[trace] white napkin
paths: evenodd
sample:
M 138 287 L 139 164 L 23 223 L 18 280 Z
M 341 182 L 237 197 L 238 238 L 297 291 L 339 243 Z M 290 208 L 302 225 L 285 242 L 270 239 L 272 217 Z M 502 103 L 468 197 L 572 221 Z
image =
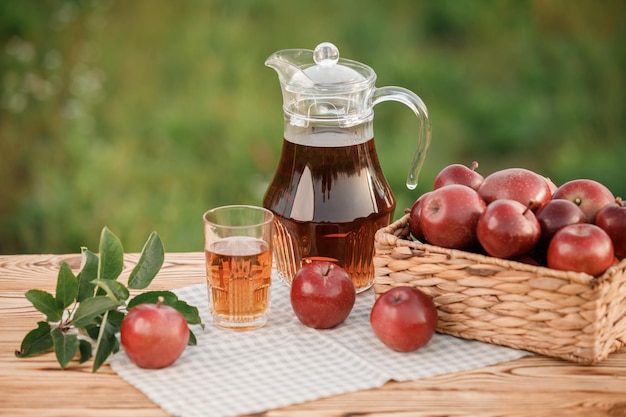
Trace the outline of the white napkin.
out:
M 481 367 L 526 356 L 529 352 L 454 337 L 436 333 L 428 344 L 415 352 L 407 353 L 396 352 L 384 346 L 374 335 L 369 325 L 369 314 L 374 301 L 373 289 L 358 295 L 355 306 L 347 320 L 335 329 L 315 330 L 303 326 L 294 315 L 289 299 L 289 288 L 280 281 L 274 271 L 271 293 L 271 310 L 268 323 L 260 329 L 241 332 L 219 329 L 213 326 L 208 310 L 207 286 L 202 284 L 175 290 L 181 299 L 199 308 L 206 329 L 193 328 L 199 344 L 187 348 L 175 364 L 161 370 L 147 370 L 136 367 L 122 350 L 108 361 L 113 370 L 169 413 L 181 417 L 224 417 L 261 412 L 270 409 L 353 391 L 378 387 L 391 380 L 402 381 Z

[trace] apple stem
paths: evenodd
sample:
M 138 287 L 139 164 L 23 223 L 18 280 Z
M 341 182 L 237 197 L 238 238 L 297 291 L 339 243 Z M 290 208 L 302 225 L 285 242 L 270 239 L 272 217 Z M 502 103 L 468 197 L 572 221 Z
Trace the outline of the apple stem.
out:
M 471 169 L 472 171 L 476 171 L 476 169 L 477 169 L 479 165 L 477 161 L 473 161 L 471 165 Z
M 618 196 L 619 197 L 616 197 L 615 201 L 618 205 L 618 206 L 622 207 L 624 206 L 622 198 Z
M 535 200 L 531 199 L 528 203 L 526 208 L 522 214 L 524 214 L 524 215 L 536 205 L 536 204 Z
M 158 296 L 157 301 L 157 307 L 160 307 L 165 300 L 163 296 Z

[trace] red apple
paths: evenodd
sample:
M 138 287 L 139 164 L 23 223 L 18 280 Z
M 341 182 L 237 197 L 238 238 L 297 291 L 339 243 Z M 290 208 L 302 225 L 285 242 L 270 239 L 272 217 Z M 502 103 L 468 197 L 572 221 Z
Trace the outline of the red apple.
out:
M 615 254 L 619 259 L 626 257 L 626 207 L 621 198 L 617 197 L 615 201 L 606 205 L 598 211 L 596 218 L 596 224 L 604 230 L 611 237 L 614 247 Z
M 589 179 L 576 179 L 565 183 L 559 187 L 552 197 L 554 199 L 566 199 L 571 201 L 578 205 L 585 214 L 588 223 L 595 223 L 596 216 L 599 210 L 606 205 L 615 201 L 615 197 L 607 187 L 597 181 Z
M 532 202 L 531 208 L 535 210 L 550 200 L 552 196 L 549 184 L 543 176 L 529 170 L 522 168 L 510 168 L 494 172 L 486 177 L 478 191 L 487 204 L 499 199 L 508 199 L 515 200 L 521 203 L 526 207 Z
M 447 166 L 440 171 L 435 178 L 434 183 L 434 189 L 440 188 L 446 185 L 457 184 L 465 185 L 477 191 L 483 181 L 484 177 L 475 170 L 478 168 L 478 163 L 474 161 L 471 166 L 471 168 L 461 164 L 454 164 Z
M 157 304 L 147 303 L 140 304 L 130 309 L 122 321 L 120 329 L 121 343 L 128 357 L 139 367 L 153 369 L 163 368 L 172 364 L 180 357 L 188 343 L 190 335 L 187 321 L 181 313 L 172 307 L 161 304 L 161 299 Z
M 373 332 L 381 342 L 391 349 L 403 352 L 413 351 L 427 344 L 434 334 L 437 324 L 437 310 L 431 298 L 418 289 L 406 286 L 401 286 L 393 288 L 380 296 L 375 302 L 370 313 L 370 322 Z
M 477 223 L 477 237 L 481 245 L 489 255 L 501 258 L 516 258 L 526 254 L 534 248 L 540 238 L 541 230 L 540 225 L 533 211 L 527 206 L 517 201 L 509 199 L 500 199 L 489 204 Z
M 519 257 L 512 258 L 512 260 L 530 265 L 536 266 L 540 266 L 544 265 L 541 261 L 538 254 L 531 251 L 530 253 L 527 253 Z
M 578 205 L 569 200 L 557 199 L 548 202 L 535 213 L 541 227 L 541 235 L 540 242 L 543 248 L 547 248 L 549 242 L 556 232 L 563 227 L 570 224 L 586 223 L 586 217 Z
M 544 177 L 549 187 L 551 196 L 553 194 L 555 193 L 558 188 L 558 186 L 548 177 Z
M 427 195 L 431 192 L 426 192 L 419 197 L 415 202 L 412 207 L 409 213 L 409 217 L 408 221 L 409 225 L 409 230 L 412 236 L 416 239 L 423 242 L 425 238 L 422 230 L 420 217 L 421 215 L 422 204 L 426 195 Z
M 317 329 L 325 329 L 335 327 L 344 321 L 350 313 L 354 305 L 356 297 L 356 291 L 350 276 L 344 269 L 336 264 L 326 261 L 316 261 L 304 265 L 297 272 L 292 282 L 290 293 L 291 305 L 297 317 L 305 326 Z
M 476 245 L 476 225 L 480 216 L 484 211 L 486 207 L 485 203 L 474 189 L 460 184 L 453 184 L 444 186 L 430 192 L 423 200 L 420 217 L 422 231 L 427 241 L 431 244 L 447 248 L 465 249 Z
M 555 234 L 550 243 L 547 254 L 547 264 L 550 268 L 569 271 L 582 272 L 595 276 L 599 275 L 612 265 L 615 259 L 613 245 L 611 239 L 607 233 L 597 225 L 586 223 L 565 226 Z

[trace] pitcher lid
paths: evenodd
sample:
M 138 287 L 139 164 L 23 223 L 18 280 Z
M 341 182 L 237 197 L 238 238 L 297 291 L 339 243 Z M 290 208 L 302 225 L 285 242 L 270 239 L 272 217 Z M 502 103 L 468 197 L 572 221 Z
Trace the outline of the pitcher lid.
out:
M 278 73 L 283 95 L 283 109 L 289 115 L 292 125 L 305 126 L 311 122 L 322 120 L 342 126 L 349 126 L 359 124 L 372 116 L 372 105 L 371 101 L 376 75 L 370 67 L 364 64 L 340 57 L 338 48 L 330 42 L 322 42 L 314 50 L 302 49 L 286 49 L 272 54 L 265 62 L 266 66 L 273 68 Z
M 375 72 L 368 66 L 358 62 L 340 57 L 338 48 L 330 42 L 322 42 L 314 50 L 302 49 L 290 49 L 279 51 L 273 54 L 264 63 L 276 70 L 282 83 L 292 88 L 303 89 L 316 88 L 325 90 L 357 89 L 359 84 L 369 85 L 375 78 Z

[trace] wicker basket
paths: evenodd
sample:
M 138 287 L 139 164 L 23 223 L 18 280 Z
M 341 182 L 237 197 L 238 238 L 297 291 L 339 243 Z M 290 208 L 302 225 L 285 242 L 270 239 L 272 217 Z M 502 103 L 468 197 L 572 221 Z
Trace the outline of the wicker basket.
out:
M 395 286 L 413 286 L 431 296 L 439 310 L 438 332 L 526 350 L 583 364 L 591 364 L 603 360 L 611 353 L 626 345 L 626 260 L 608 270 L 601 277 L 593 277 L 587 274 L 562 271 L 456 250 L 442 248 L 409 240 L 408 214 L 387 227 L 380 229 L 375 236 L 375 292 L 377 297 Z

